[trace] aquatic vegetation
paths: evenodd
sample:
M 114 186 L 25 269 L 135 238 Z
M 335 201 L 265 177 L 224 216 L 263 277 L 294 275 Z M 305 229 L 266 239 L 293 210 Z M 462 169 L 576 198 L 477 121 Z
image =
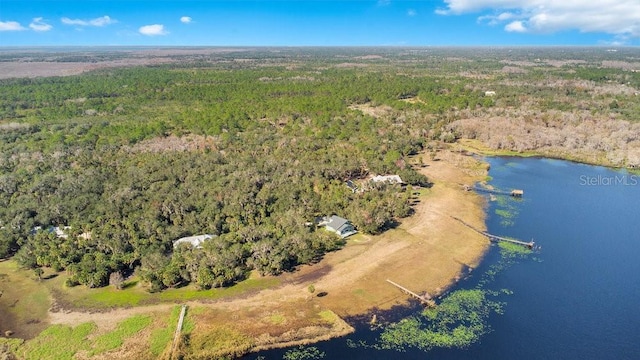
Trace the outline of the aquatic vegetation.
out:
M 427 351 L 436 348 L 465 348 L 479 341 L 482 336 L 491 331 L 489 324 L 489 318 L 492 314 L 503 315 L 506 303 L 495 300 L 497 297 L 513 295 L 512 291 L 508 289 L 492 290 L 486 289 L 487 285 L 493 281 L 496 275 L 508 268 L 518 260 L 530 256 L 532 250 L 517 244 L 502 242 L 497 244 L 500 252 L 500 260 L 489 268 L 482 276 L 475 289 L 465 289 L 452 292 L 436 307 L 424 310 L 421 314 L 404 319 L 399 322 L 387 326 L 381 333 L 377 343 L 371 347 L 379 349 L 391 349 L 399 351 L 405 351 L 409 348 L 415 348 Z M 364 346 L 352 340 L 348 345 L 351 347 Z
M 316 347 L 309 347 L 299 346 L 299 347 L 289 350 L 283 355 L 283 360 L 315 360 L 324 358 L 327 355 Z
M 471 290 L 458 290 L 446 297 L 441 304 L 434 308 L 427 309 L 419 316 L 410 317 L 390 326 L 381 333 L 378 348 L 387 349 L 403 350 L 407 347 L 412 347 L 427 350 L 438 347 L 443 348 L 450 348 L 455 347 L 464 348 L 476 342 L 485 334 L 490 331 L 488 319 L 491 313 L 501 313 L 503 304 L 492 300 L 488 298 L 488 292 L 478 289 Z
M 502 217 L 501 224 L 501 225 L 506 227 L 508 226 L 512 226 L 516 223 L 512 220 L 514 216 L 514 215 L 509 213 L 505 211 L 505 213 L 500 213 L 500 210 L 496 210 L 496 214 Z
M 518 207 L 513 203 L 513 199 L 509 196 L 502 195 L 495 197 L 499 208 L 494 211 L 497 216 L 501 217 L 501 225 L 505 227 L 509 226 L 513 226 L 515 223 L 515 219 L 519 213 Z
M 517 260 L 527 258 L 534 252 L 527 247 L 517 244 L 506 242 L 498 242 L 497 246 L 500 248 L 500 260 L 496 263 L 490 266 L 489 268 L 482 276 L 476 287 L 477 288 L 483 288 L 494 280 L 495 276 L 509 267 L 514 264 Z M 504 292 L 505 289 L 501 290 Z
M 533 252 L 531 249 L 524 246 L 512 243 L 506 242 L 499 242 L 498 245 L 500 249 L 501 256 L 503 259 L 508 258 L 515 258 L 513 257 L 520 258 L 525 257 Z

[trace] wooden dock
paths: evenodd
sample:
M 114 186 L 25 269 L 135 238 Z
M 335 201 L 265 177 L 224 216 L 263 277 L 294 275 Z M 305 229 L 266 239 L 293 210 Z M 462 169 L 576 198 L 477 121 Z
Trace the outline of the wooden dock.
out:
M 524 196 L 524 190 L 518 189 L 514 189 L 509 192 L 505 191 L 501 191 L 493 189 L 476 186 L 463 185 L 464 189 L 467 191 L 475 190 L 475 191 L 499 195 L 506 195 L 519 198 Z
M 425 293 L 425 296 L 422 296 L 388 279 L 386 281 L 395 286 L 404 292 L 419 300 L 421 303 L 429 307 L 435 307 L 435 302 L 428 293 Z
M 175 331 L 170 354 L 170 359 L 174 359 L 174 354 L 177 348 L 176 347 L 179 340 L 179 339 L 183 325 L 184 318 L 186 313 L 187 306 L 186 305 L 182 305 L 181 311 L 179 317 L 178 323 Z
M 456 217 L 452 216 L 451 217 L 467 227 L 482 235 L 486 237 L 491 241 L 496 242 L 500 241 L 512 243 L 527 247 L 530 249 L 533 249 L 535 245 L 534 241 L 526 242 L 515 239 L 508 238 L 499 236 L 493 235 L 487 232 L 479 230 L 461 219 Z

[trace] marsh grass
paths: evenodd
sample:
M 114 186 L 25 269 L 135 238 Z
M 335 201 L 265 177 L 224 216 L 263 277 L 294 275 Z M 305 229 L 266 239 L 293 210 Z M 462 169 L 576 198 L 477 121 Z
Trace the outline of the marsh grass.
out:
M 275 313 L 275 314 L 270 315 L 268 319 L 270 323 L 274 324 L 275 325 L 280 325 L 285 323 L 286 322 L 286 318 L 283 314 L 279 313 Z
M 99 354 L 121 347 L 126 339 L 138 333 L 147 327 L 152 322 L 152 318 L 150 316 L 142 315 L 137 315 L 125 320 L 119 324 L 114 331 L 98 336 L 93 342 L 92 350 L 90 352 L 90 356 Z
M 325 322 L 329 324 L 334 324 L 339 318 L 333 311 L 329 310 L 323 310 L 318 313 L 319 317 Z
M 17 354 L 20 347 L 24 342 L 24 339 L 12 338 L 6 338 L 0 337 L 0 359 L 11 359 L 15 358 L 15 354 Z
M 172 309 L 170 316 L 163 327 L 156 329 L 152 332 L 150 340 L 150 351 L 153 355 L 157 357 L 162 354 L 169 344 L 172 339 L 178 320 L 181 309 L 178 305 Z
M 85 323 L 74 327 L 62 325 L 55 325 L 51 326 L 42 332 L 35 338 L 25 343 L 22 347 L 18 349 L 18 357 L 25 360 L 71 360 L 78 351 L 83 350 L 89 350 L 91 345 L 88 336 L 97 329 L 95 323 Z
M 243 355 L 253 347 L 254 343 L 254 339 L 227 325 L 204 326 L 202 330 L 195 332 L 189 337 L 188 346 L 186 350 L 189 354 L 189 358 L 198 359 L 210 359 L 233 358 Z

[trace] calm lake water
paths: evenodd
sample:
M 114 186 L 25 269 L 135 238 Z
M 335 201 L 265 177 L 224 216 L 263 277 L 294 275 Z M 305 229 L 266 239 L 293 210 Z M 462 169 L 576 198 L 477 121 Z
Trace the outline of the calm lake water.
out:
M 492 202 L 487 195 L 487 226 L 490 233 L 509 236 L 527 241 L 533 239 L 542 247 L 541 251 L 517 262 L 497 275 L 487 287 L 494 290 L 506 288 L 513 291 L 513 295 L 503 295 L 497 299 L 506 302 L 504 315 L 492 315 L 488 321 L 493 331 L 467 349 L 439 349 L 426 352 L 408 348 L 406 352 L 347 347 L 347 339 L 374 343 L 379 333 L 371 330 L 364 324 L 356 325 L 357 332 L 348 337 L 315 344 L 317 348 L 326 353 L 326 359 L 610 359 L 640 359 L 640 176 L 604 168 L 548 159 L 489 158 L 491 185 L 499 189 L 508 190 L 515 188 L 524 189 L 525 194 L 522 201 L 500 196 Z M 474 288 L 486 270 L 501 259 L 497 247 L 493 246 L 473 276 L 459 284 L 456 289 Z M 251 355 L 246 358 L 282 359 L 286 350 L 276 350 Z

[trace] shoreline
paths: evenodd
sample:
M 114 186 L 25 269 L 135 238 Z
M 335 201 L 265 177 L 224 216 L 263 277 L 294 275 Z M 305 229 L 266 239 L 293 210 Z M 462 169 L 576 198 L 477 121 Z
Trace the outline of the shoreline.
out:
M 460 146 L 464 150 L 480 156 L 506 157 L 527 158 L 539 158 L 568 161 L 579 164 L 594 166 L 599 166 L 618 171 L 627 171 L 636 174 L 640 174 L 640 168 L 625 166 L 614 165 L 604 161 L 591 161 L 582 157 L 578 157 L 553 153 L 537 151 L 528 151 L 520 152 L 512 150 L 497 150 L 487 147 L 482 141 L 473 139 L 460 139 L 453 144 Z

